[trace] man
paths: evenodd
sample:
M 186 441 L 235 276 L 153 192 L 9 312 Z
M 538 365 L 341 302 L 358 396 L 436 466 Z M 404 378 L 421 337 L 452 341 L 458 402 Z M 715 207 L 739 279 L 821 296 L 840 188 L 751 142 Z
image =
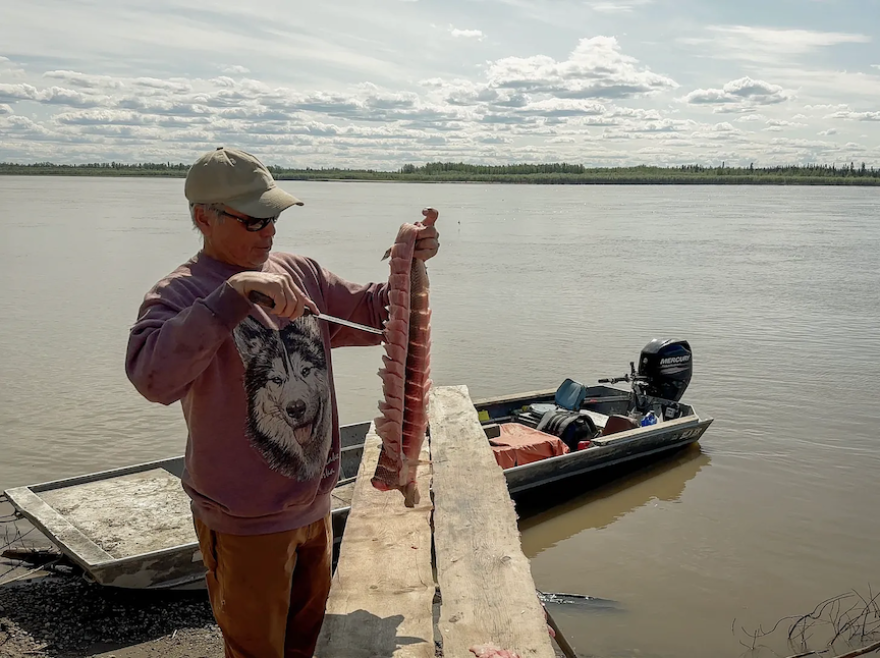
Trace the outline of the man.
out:
M 387 317 L 387 282 L 360 285 L 343 280 L 307 257 L 271 252 L 276 220 L 283 210 L 303 203 L 277 187 L 268 169 L 255 157 L 240 150 L 221 147 L 200 157 L 190 169 L 184 185 L 192 220 L 203 236 L 203 247 L 196 255 L 158 282 L 145 296 L 129 338 L 125 372 L 146 399 L 167 405 L 180 401 L 188 428 L 183 486 L 189 494 L 213 611 L 224 638 L 227 658 L 312 657 L 322 623 L 331 577 L 332 536 L 329 496 L 339 477 L 339 429 L 330 351 L 332 347 L 380 344 L 378 335 L 320 321 L 303 313 L 305 308 L 379 328 Z M 439 248 L 437 229 L 425 226 L 416 245 L 416 257 L 427 261 Z M 274 300 L 272 312 L 248 300 L 254 290 Z

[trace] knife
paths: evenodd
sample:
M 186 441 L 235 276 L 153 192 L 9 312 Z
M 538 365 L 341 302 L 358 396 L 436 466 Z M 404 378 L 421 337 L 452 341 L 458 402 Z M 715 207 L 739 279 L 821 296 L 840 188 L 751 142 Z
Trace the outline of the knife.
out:
M 315 314 L 306 306 L 303 315 L 306 316 L 313 315 L 318 319 L 338 324 L 359 330 L 379 335 L 384 335 L 384 330 L 356 323 L 336 317 L 323 314 Z M 275 305 L 274 300 L 270 297 L 255 290 L 248 293 L 248 299 L 252 302 L 263 306 L 271 310 Z

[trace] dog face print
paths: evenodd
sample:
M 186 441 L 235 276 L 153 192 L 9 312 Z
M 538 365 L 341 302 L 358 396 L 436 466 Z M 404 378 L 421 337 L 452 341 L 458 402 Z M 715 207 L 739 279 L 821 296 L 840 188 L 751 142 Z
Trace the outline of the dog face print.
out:
M 233 332 L 234 340 L 245 367 L 244 382 L 248 407 L 247 431 L 250 442 L 266 460 L 271 468 L 289 477 L 302 481 L 311 480 L 322 475 L 332 440 L 330 395 L 328 369 L 319 327 L 315 318 L 300 318 L 277 331 L 265 326 L 249 316 Z

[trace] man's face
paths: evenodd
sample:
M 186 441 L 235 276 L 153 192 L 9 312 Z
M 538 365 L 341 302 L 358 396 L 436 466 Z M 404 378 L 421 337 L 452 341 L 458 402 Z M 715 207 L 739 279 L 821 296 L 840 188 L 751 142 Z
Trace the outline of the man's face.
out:
M 273 238 L 276 232 L 274 222 L 270 222 L 260 230 L 249 230 L 239 219 L 252 223 L 256 220 L 227 206 L 223 206 L 221 211 L 206 210 L 199 225 L 205 237 L 206 252 L 211 256 L 230 264 L 249 269 L 259 269 L 267 260 L 273 244 Z

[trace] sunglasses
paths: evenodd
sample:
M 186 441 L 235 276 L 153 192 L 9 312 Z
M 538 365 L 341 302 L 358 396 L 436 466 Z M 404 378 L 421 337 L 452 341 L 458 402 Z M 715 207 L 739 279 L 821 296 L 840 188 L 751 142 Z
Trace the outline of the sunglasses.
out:
M 278 215 L 266 218 L 240 217 L 218 209 L 218 214 L 234 219 L 242 224 L 247 231 L 252 232 L 257 232 L 262 230 L 271 223 L 275 223 L 279 217 Z

